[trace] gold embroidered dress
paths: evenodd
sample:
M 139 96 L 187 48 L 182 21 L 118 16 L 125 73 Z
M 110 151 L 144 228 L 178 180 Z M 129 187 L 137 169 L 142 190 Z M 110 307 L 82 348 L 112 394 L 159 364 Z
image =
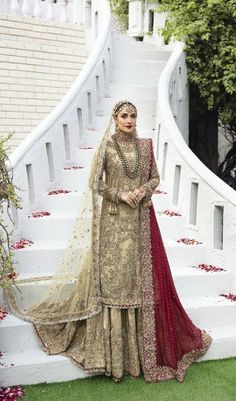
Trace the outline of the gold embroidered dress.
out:
M 115 148 L 112 140 L 110 140 L 107 146 L 104 170 L 106 175 L 106 182 L 101 178 L 99 185 L 99 192 L 103 197 L 101 217 L 100 242 L 100 273 L 102 297 L 103 304 L 112 307 L 120 308 L 137 307 L 141 307 L 140 286 L 140 266 L 139 243 L 140 224 L 139 219 L 139 207 L 132 208 L 124 202 L 120 202 L 117 206 L 117 214 L 111 214 L 109 210 L 114 209 L 117 192 L 132 191 L 140 187 L 140 175 L 133 179 L 129 178 L 125 172 Z M 119 136 L 118 141 L 131 165 L 134 163 L 135 154 L 134 147 L 134 143 L 130 140 Z M 150 193 L 156 188 L 159 182 L 159 175 L 155 162 L 153 166 L 150 180 L 147 185 Z
M 106 370 L 117 378 L 123 377 L 123 368 L 130 374 L 137 377 L 140 373 L 140 358 L 142 358 L 141 327 L 140 309 L 141 305 L 141 298 L 140 249 L 139 245 L 140 237 L 140 231 L 139 206 L 132 208 L 124 202 L 120 202 L 116 207 L 117 192 L 132 191 L 140 187 L 140 175 L 133 179 L 127 176 L 111 138 L 107 144 L 104 167 L 105 183 L 102 176 L 99 183 L 99 192 L 103 197 L 101 216 L 100 239 L 100 277 L 105 329 L 107 350 L 106 356 L 110 368 Z M 120 135 L 117 140 L 129 162 L 132 166 L 135 158 L 135 150 L 132 138 L 124 138 Z M 154 159 L 150 180 L 144 185 L 150 195 L 159 183 L 159 173 Z M 118 214 L 109 213 L 114 210 Z
M 207 351 L 213 339 L 203 330 L 197 328 L 189 318 L 178 297 L 152 203 L 150 198 L 160 179 L 150 139 L 138 139 L 140 158 L 139 174 L 134 178 L 130 178 L 126 173 L 113 140 L 112 125 L 114 114 L 96 151 L 91 170 L 88 189 L 84 195 L 82 205 L 77 217 L 70 240 L 54 277 L 36 277 L 29 280 L 18 280 L 16 288 L 10 287 L 6 291 L 10 308 L 18 316 L 33 323 L 45 350 L 50 354 L 61 354 L 69 357 L 87 372 L 98 372 L 108 374 L 119 380 L 125 372 L 137 378 L 142 372 L 146 381 L 156 382 L 175 378 L 182 382 L 189 366 Z M 134 167 L 136 158 L 135 135 L 127 136 L 115 133 L 117 141 L 130 165 Z M 120 199 L 120 192 L 133 191 L 141 187 L 146 188 L 146 195 L 134 209 Z M 113 110 L 117 113 L 126 101 L 116 104 Z M 45 288 L 43 296 L 39 290 L 36 300 L 34 288 Z M 92 223 L 87 219 L 92 209 Z M 27 296 L 31 290 L 32 300 Z
M 140 242 L 140 205 L 134 208 L 121 201 L 117 202 L 117 194 L 121 191 L 132 191 L 140 187 L 140 175 L 133 179 L 127 176 L 114 146 L 113 139 L 109 139 L 106 148 L 103 171 L 99 181 L 98 192 L 103 197 L 102 202 L 100 224 L 99 259 L 102 312 L 88 319 L 75 322 L 68 322 L 64 324 L 44 325 L 35 324 L 35 327 L 46 351 L 51 354 L 59 353 L 70 357 L 87 372 L 103 372 L 119 380 L 125 372 L 135 377 L 139 376 L 142 372 L 143 358 L 141 306 Z M 118 142 L 132 166 L 136 154 L 132 138 L 124 140 L 122 136 L 117 136 Z M 149 181 L 141 186 L 146 188 L 149 196 L 159 183 L 159 174 L 154 158 Z

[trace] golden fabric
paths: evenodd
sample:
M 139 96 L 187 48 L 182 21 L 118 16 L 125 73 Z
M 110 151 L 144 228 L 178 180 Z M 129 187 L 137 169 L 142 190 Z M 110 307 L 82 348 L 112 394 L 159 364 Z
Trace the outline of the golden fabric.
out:
M 51 325 L 35 325 L 37 332 L 41 339 L 46 351 L 50 354 L 62 354 L 70 357 L 87 372 L 103 372 L 118 379 L 122 377 L 125 372 L 135 377 L 139 376 L 142 371 L 142 361 L 143 357 L 142 342 L 141 295 L 139 241 L 139 207 L 132 208 L 123 202 L 117 202 L 117 192 L 122 191 L 132 191 L 140 186 L 140 176 L 133 179 L 127 177 L 113 144 L 113 140 L 109 140 L 107 145 L 104 163 L 105 181 L 101 175 L 98 188 L 99 194 L 103 197 L 100 224 L 100 278 L 102 301 L 102 312 L 85 320 L 74 322 L 69 322 Z M 150 194 L 159 183 L 159 173 L 154 159 L 150 181 L 144 185 Z M 129 162 L 133 162 L 135 156 L 134 145 L 130 142 L 126 143 L 119 141 Z M 115 206 L 116 214 L 110 214 L 111 206 Z
M 138 377 L 142 371 L 142 337 L 141 308 L 131 308 L 123 309 L 103 307 L 102 313 L 96 315 L 86 320 L 75 322 L 68 322 L 64 324 L 52 325 L 35 325 L 37 333 L 41 339 L 45 351 L 51 354 L 60 354 L 72 358 L 76 364 L 87 372 L 92 373 L 104 373 L 109 376 L 119 379 L 123 376 L 124 372 L 129 374 L 134 377 Z
M 140 186 L 140 177 L 138 176 L 134 179 L 129 178 L 126 174 L 113 144 L 112 139 L 107 144 L 105 163 L 104 169 L 106 174 L 106 183 L 101 179 L 99 185 L 99 192 L 103 197 L 103 202 L 101 216 L 100 239 L 100 268 L 101 290 L 102 299 L 104 305 L 120 307 L 141 306 L 140 287 L 140 266 L 139 243 L 139 207 L 133 208 L 121 201 L 117 206 L 117 214 L 110 214 L 109 211 L 116 193 L 122 191 L 132 191 Z M 134 144 L 120 142 L 122 147 L 128 161 L 132 164 L 135 157 Z M 157 170 L 156 163 L 153 163 L 151 178 L 148 184 L 150 190 L 154 189 L 157 185 L 159 180 L 159 175 Z

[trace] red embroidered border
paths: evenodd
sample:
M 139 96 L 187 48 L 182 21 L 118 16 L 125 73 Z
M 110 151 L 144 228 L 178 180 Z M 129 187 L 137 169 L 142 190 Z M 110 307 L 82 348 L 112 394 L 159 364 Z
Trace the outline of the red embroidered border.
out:
M 140 224 L 141 228 L 140 243 L 142 298 L 143 342 L 144 364 L 143 368 L 145 380 L 149 382 L 154 382 L 176 378 L 180 382 L 182 382 L 189 366 L 193 362 L 201 356 L 205 354 L 211 343 L 212 339 L 205 331 L 196 327 L 190 319 L 182 306 L 175 288 L 164 246 L 153 207 L 152 205 L 150 209 L 141 207 L 140 210 Z M 151 168 L 153 155 L 151 141 L 143 140 L 140 144 L 142 160 L 141 163 L 141 184 L 147 182 L 149 173 L 146 167 L 148 164 Z

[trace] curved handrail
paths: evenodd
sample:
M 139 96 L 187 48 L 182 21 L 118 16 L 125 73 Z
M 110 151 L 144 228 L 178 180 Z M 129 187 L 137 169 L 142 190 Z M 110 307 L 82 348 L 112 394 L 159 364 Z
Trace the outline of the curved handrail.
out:
M 56 121 L 66 109 L 80 90 L 86 81 L 89 77 L 92 71 L 95 67 L 99 57 L 106 43 L 107 37 L 108 36 L 111 24 L 111 17 L 110 8 L 106 0 L 102 9 L 103 13 L 103 24 L 101 24 L 101 31 L 83 68 L 79 75 L 65 95 L 59 103 L 45 119 L 36 127 L 32 131 L 18 147 L 14 151 L 10 156 L 10 161 L 12 168 L 15 168 L 20 161 L 31 148 L 36 141 L 41 138 L 44 134 Z
M 236 205 L 236 192 L 203 164 L 187 145 L 174 119 L 169 101 L 169 93 L 168 93 L 171 76 L 178 60 L 183 52 L 184 43 L 178 42 L 175 47 L 165 67 L 160 76 L 158 88 L 158 108 L 162 115 L 165 119 L 164 123 L 172 142 L 179 153 L 182 157 L 186 164 L 190 166 L 212 189 L 234 205 Z

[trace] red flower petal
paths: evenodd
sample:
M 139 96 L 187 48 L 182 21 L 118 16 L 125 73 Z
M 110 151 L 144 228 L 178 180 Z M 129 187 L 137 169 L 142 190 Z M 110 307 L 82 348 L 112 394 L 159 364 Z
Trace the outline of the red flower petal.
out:
M 179 238 L 181 239 L 177 240 L 178 243 L 182 243 L 186 245 L 196 245 L 201 244 L 203 243 L 195 239 L 183 238 Z

